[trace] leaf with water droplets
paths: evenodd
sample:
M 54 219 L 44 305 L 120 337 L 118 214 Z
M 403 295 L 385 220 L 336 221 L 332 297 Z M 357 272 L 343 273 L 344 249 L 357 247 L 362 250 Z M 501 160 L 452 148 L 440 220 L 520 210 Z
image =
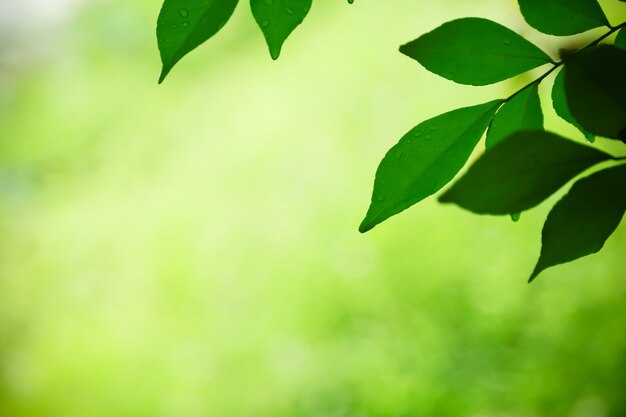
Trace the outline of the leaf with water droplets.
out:
M 484 132 L 500 104 L 501 99 L 483 104 L 454 110 L 421 123 L 403 136 L 397 144 L 390 149 L 381 162 L 377 170 L 371 203 L 366 216 L 358 229 L 362 232 L 366 232 L 388 218 L 404 210 L 439 190 L 453 178 L 464 165 Z
M 584 170 L 602 161 L 611 160 L 611 156 L 593 148 L 582 145 L 545 131 L 525 131 L 516 133 L 485 152 L 453 186 L 439 198 L 442 203 L 455 203 L 463 208 L 478 214 L 506 215 L 510 213 L 518 213 L 529 209 L 539 204 Z
M 278 59 L 283 44 L 292 31 L 301 23 L 308 13 L 312 4 L 312 0 L 250 0 L 250 3 L 253 15 L 264 35 L 269 48 L 270 54 L 273 59 Z
M 553 107 L 557 115 L 561 117 L 564 120 L 576 127 L 579 131 L 585 135 L 588 142 L 595 142 L 595 136 L 584 129 L 578 122 L 570 112 L 565 91 L 565 68 L 563 68 L 557 75 L 554 81 L 551 95 Z
M 540 31 L 547 34 L 561 36 L 572 35 L 584 32 L 588 30 L 603 26 L 608 26 L 609 23 L 602 9 L 596 0 L 519 0 L 520 9 L 524 18 L 531 26 Z
M 463 18 L 446 23 L 421 37 L 400 47 L 402 53 L 416 60 L 430 71 L 458 83 L 474 85 L 487 85 L 507 79 L 552 61 L 543 51 L 513 31 L 495 22 L 480 18 Z
M 535 130 L 543 128 L 543 117 L 538 90 L 538 85 L 535 84 L 521 91 L 510 100 L 502 105 L 496 114 L 488 130 L 486 140 L 486 146 L 490 148 L 508 137 L 516 131 L 525 130 Z
M 570 111 L 579 124 L 588 131 L 596 135 L 626 141 L 626 51 L 609 45 L 601 45 L 582 50 L 568 57 L 565 61 L 565 89 Z
M 161 9 L 157 23 L 157 40 L 163 66 L 159 81 L 161 83 L 176 63 L 188 53 L 213 36 L 227 23 L 239 0 L 208 0 L 204 1 L 190 0 L 165 0 Z
M 533 280 L 544 270 L 549 267 L 569 262 L 600 251 L 606 241 L 618 226 L 626 210 L 626 164 L 597 172 L 576 182 L 571 189 L 554 207 L 549 214 L 542 231 L 542 246 L 540 258 L 531 276 L 529 282 Z

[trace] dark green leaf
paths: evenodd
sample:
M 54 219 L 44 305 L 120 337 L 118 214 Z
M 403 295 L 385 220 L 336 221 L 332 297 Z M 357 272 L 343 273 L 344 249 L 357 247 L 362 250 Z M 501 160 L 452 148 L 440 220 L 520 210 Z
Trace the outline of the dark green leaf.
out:
M 440 197 L 440 201 L 446 203 L 451 202 L 475 213 L 501 215 L 520 212 L 536 206 L 581 172 L 599 162 L 609 160 L 611 156 L 590 147 L 582 145 L 545 131 L 527 131 L 516 133 L 484 153 L 454 185 Z
M 191 0 L 165 0 L 159 15 L 157 25 L 157 38 L 163 67 L 159 82 L 163 81 L 171 69 L 181 58 L 214 35 L 224 26 L 232 14 L 239 0 L 209 0 L 205 1 Z
M 571 261 L 598 252 L 620 223 L 626 209 L 626 164 L 598 172 L 575 183 L 571 190 L 555 206 L 550 213 L 543 228 L 541 256 L 531 276 L 530 281 L 537 277 L 539 273 L 549 267 Z
M 620 48 L 622 49 L 626 49 L 626 29 L 621 29 L 618 33 L 618 34 L 615 40 L 615 46 Z
M 573 35 L 595 28 L 602 26 L 608 26 L 609 23 L 597 0 L 519 0 L 519 5 L 522 13 L 525 19 L 529 24 L 543 33 L 560 36 Z
M 543 116 L 538 91 L 538 84 L 535 84 L 521 91 L 510 100 L 502 105 L 496 114 L 488 130 L 486 140 L 486 147 L 491 147 L 508 137 L 514 132 L 522 130 L 534 130 L 543 129 Z
M 378 224 L 436 192 L 452 179 L 463 166 L 480 139 L 501 102 L 499 100 L 479 105 L 454 110 L 421 123 L 401 138 L 399 142 L 388 151 L 377 170 L 371 203 L 366 216 L 358 229 L 362 232 L 366 232 Z
M 580 125 L 593 134 L 610 138 L 626 140 L 626 51 L 607 45 L 603 45 L 596 47 L 588 48 L 570 56 L 566 61 L 565 89 L 570 111 Z
M 270 55 L 274 60 L 279 57 L 282 46 L 284 42 L 291 33 L 303 20 L 308 13 L 312 4 L 312 0 L 250 0 L 252 12 L 256 21 L 263 32 L 270 51 Z
M 564 67 L 557 75 L 554 81 L 552 92 L 552 101 L 553 107 L 557 115 L 574 126 L 583 133 L 588 141 L 591 142 L 595 142 L 595 136 L 587 131 L 581 126 L 570 112 L 565 91 L 565 73 L 566 69 Z
M 513 31 L 495 22 L 480 18 L 464 18 L 449 22 L 411 42 L 401 46 L 400 52 L 416 60 L 430 71 L 460 84 L 485 85 L 504 80 L 552 61 L 543 51 Z

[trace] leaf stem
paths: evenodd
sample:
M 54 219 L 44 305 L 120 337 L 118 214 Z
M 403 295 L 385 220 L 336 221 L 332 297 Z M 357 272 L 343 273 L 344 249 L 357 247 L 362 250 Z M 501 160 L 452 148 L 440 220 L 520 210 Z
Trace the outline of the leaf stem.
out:
M 503 102 L 508 102 L 523 91 L 532 86 L 540 83 L 549 75 L 561 66 L 563 65 L 563 60 L 555 62 L 552 62 L 552 67 L 539 77 L 526 85 L 508 97 L 503 100 Z M 612 34 L 625 27 L 626 27 L 626 21 L 616 26 L 607 26 L 611 29 L 604 34 L 587 45 L 583 47 L 578 50 L 579 51 L 586 49 L 590 47 L 595 46 L 608 37 Z

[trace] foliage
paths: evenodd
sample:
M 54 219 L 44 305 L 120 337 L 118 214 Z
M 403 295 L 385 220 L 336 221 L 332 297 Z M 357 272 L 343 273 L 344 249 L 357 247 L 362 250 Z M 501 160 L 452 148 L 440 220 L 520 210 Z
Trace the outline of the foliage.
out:
M 194 49 L 217 33 L 228 22 L 236 7 L 239 0 L 165 0 L 158 18 L 157 27 L 157 38 L 163 66 L 159 82 L 162 82 L 177 62 Z M 250 0 L 250 6 L 253 15 L 264 35 L 272 58 L 278 59 L 283 44 L 292 31 L 302 22 L 308 13 L 313 0 Z M 352 4 L 354 0 L 347 0 Z
M 358 230 L 365 232 L 443 188 L 464 167 L 485 131 L 487 152 L 439 199 L 481 214 L 510 215 L 517 222 L 521 213 L 539 204 L 584 171 L 602 162 L 623 160 L 544 131 L 544 120 L 539 93 L 539 84 L 553 72 L 558 71 L 552 87 L 552 106 L 559 116 L 579 129 L 591 143 L 597 136 L 626 141 L 626 36 L 626 23 L 612 26 L 597 0 L 519 0 L 520 11 L 528 24 L 546 34 L 560 36 L 572 35 L 607 26 L 608 31 L 590 44 L 555 61 L 536 45 L 503 25 L 483 18 L 469 17 L 451 21 L 400 47 L 400 51 L 432 72 L 457 83 L 480 86 L 496 83 L 545 65 L 551 65 L 540 77 L 507 98 L 455 110 L 421 123 L 407 133 L 388 152 L 378 167 L 370 207 Z M 545 268 L 597 252 L 618 224 L 624 212 L 620 188 L 608 192 L 604 206 L 615 208 L 613 227 L 581 228 L 577 221 L 579 211 L 585 208 L 593 218 L 598 201 L 593 200 L 595 189 L 587 185 L 600 181 L 603 185 L 619 184 L 624 171 L 609 169 L 610 177 L 599 175 L 580 181 L 554 209 L 545 225 L 542 254 L 530 280 Z M 181 58 L 218 32 L 232 15 L 238 0 L 165 0 L 158 20 L 157 34 L 163 65 L 160 82 Z M 284 41 L 306 16 L 313 0 L 250 0 L 251 10 L 266 39 L 272 58 L 278 59 Z M 576 245 L 560 245 L 567 235 L 576 235 Z M 602 41 L 618 31 L 613 45 L 599 45 Z M 589 201 L 586 206 L 569 202 Z
M 534 0 L 519 0 L 521 13 L 529 24 L 544 33 L 559 36 L 576 34 L 602 26 L 608 27 L 609 31 L 588 45 L 555 61 L 532 43 L 500 24 L 481 18 L 465 18 L 446 23 L 399 48 L 401 52 L 417 61 L 430 71 L 460 84 L 483 85 L 495 83 L 546 64 L 551 66 L 544 74 L 509 97 L 492 103 L 488 110 L 477 114 L 460 109 L 419 124 L 388 151 L 377 171 L 371 205 L 359 229 L 364 232 L 441 189 L 462 169 L 486 128 L 486 152 L 440 199 L 479 214 L 510 215 L 516 220 L 521 212 L 536 206 L 584 171 L 602 162 L 624 160 L 544 131 L 538 85 L 553 72 L 560 69 L 553 86 L 552 101 L 556 113 L 582 131 L 591 143 L 598 136 L 626 141 L 626 52 L 623 48 L 626 22 L 612 27 L 596 0 L 557 0 L 549 2 Z M 607 169 L 575 183 L 571 191 L 554 207 L 544 226 L 541 257 L 530 279 L 534 279 L 543 269 L 597 252 L 616 228 L 626 210 L 623 191 L 626 183 L 626 170 L 621 167 Z M 618 31 L 615 45 L 598 45 L 601 41 Z M 432 126 L 437 134 L 422 135 L 424 128 Z M 445 126 L 440 126 L 441 117 L 446 117 Z

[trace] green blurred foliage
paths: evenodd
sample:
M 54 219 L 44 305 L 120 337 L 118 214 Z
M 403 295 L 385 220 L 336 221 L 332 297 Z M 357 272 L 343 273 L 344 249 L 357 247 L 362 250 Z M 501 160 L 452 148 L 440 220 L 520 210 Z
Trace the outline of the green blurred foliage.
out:
M 626 414 L 626 287 L 623 258 L 626 234 L 622 226 L 600 254 L 548 272 L 530 287 L 525 280 L 539 251 L 541 224 L 555 198 L 527 214 L 516 224 L 505 218 L 479 217 L 430 199 L 363 237 L 355 230 L 370 194 L 372 176 L 380 155 L 417 122 L 450 109 L 507 95 L 528 81 L 524 77 L 487 88 L 459 87 L 424 71 L 397 52 L 396 46 L 452 18 L 478 14 L 534 35 L 522 22 L 514 2 L 450 0 L 423 5 L 413 0 L 386 2 L 317 2 L 281 61 L 270 61 L 249 13 L 236 13 L 228 27 L 190 57 L 163 86 L 156 87 L 159 64 L 153 31 L 159 4 L 149 1 L 103 0 L 79 4 L 67 18 L 48 25 L 26 15 L 16 21 L 33 24 L 0 45 L 0 149 L 0 415 L 68 417 L 328 416 L 558 416 L 585 417 L 620 416 Z M 548 112 L 545 126 L 583 140 L 575 129 Z M 549 99 L 549 89 L 541 89 L 542 100 Z M 619 143 L 601 145 L 615 152 Z

